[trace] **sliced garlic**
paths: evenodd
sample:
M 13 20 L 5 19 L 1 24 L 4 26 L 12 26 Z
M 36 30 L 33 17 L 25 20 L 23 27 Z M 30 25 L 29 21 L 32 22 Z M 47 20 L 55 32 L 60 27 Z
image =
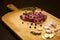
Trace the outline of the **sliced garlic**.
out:
M 56 35 L 53 34 L 49 34 L 49 38 L 52 38 Z
M 42 31 L 44 29 L 42 28 L 36 28 L 40 31 Z
M 47 26 L 43 27 L 46 29 L 49 29 L 49 27 Z
M 46 33 L 52 33 L 52 31 L 50 30 L 46 30 Z
M 47 39 L 43 36 L 41 37 L 45 40 Z
M 47 38 L 49 37 L 49 34 L 45 34 L 44 37 Z
M 53 31 L 58 32 L 60 29 L 60 28 L 58 28 Z

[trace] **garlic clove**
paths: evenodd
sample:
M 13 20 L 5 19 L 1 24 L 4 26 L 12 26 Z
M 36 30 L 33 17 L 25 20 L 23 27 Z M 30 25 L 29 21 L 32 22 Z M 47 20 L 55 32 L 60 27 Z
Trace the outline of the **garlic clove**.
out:
M 50 25 L 56 26 L 56 24 L 52 21 L 50 21 L 48 26 L 52 26 Z
M 52 21 L 49 22 L 50 25 L 54 24 L 56 24 Z
M 56 25 L 54 21 L 50 21 L 48 25 L 49 27 L 52 26 L 53 26 L 55 29 L 57 25 Z

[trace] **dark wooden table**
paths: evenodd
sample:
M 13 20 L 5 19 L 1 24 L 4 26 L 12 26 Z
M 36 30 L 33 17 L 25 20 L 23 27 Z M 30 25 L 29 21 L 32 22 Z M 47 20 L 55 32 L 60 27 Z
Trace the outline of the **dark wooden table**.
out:
M 13 11 L 9 9 L 6 7 L 6 5 L 12 3 L 10 4 L 14 4 L 17 8 L 20 8 L 32 6 L 40 7 L 42 9 L 46 11 L 59 18 L 60 18 L 60 1 L 58 0 L 0 0 L 0 40 L 21 40 L 21 38 L 19 38 L 11 29 L 10 31 L 10 27 L 9 29 L 1 20 L 1 17 L 8 12 L 9 12 Z

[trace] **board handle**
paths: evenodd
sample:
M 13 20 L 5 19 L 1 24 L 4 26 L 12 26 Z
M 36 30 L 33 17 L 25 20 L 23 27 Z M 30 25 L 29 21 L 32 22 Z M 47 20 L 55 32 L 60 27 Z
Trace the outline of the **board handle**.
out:
M 7 7 L 10 9 L 15 11 L 16 10 L 20 10 L 17 8 L 12 4 L 8 4 Z

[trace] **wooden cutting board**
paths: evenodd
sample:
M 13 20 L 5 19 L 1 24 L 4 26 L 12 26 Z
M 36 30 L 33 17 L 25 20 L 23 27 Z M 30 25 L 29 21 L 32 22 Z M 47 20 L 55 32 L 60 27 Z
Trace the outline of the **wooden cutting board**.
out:
M 31 27 L 31 22 L 27 22 L 20 19 L 20 15 L 24 14 L 22 13 L 26 11 L 24 10 L 18 9 L 14 6 L 11 4 L 6 7 L 8 7 L 12 9 L 13 10 L 15 11 L 9 12 L 2 17 L 2 21 L 7 25 L 8 25 L 9 29 L 10 27 L 11 29 L 12 30 L 20 37 L 24 40 L 43 40 L 43 38 L 41 36 L 46 32 L 44 31 L 39 31 L 43 34 L 38 36 L 37 34 L 36 36 L 31 34 L 30 32 L 32 31 L 36 31 L 37 33 L 37 29 L 34 29 L 35 24 L 34 26 L 35 23 L 34 22 L 32 28 L 29 28 L 30 25 Z M 45 13 L 43 14 L 47 15 L 47 19 L 46 20 L 42 25 L 43 28 L 46 24 L 47 26 L 50 21 L 54 21 L 58 26 L 56 27 L 60 28 L 60 19 L 59 19 L 54 16 L 43 10 L 42 13 Z M 54 38 L 50 39 L 47 40 L 60 40 L 60 30 L 59 32 Z M 38 12 L 42 10 L 38 8 L 35 10 L 38 11 Z M 41 26 L 38 26 L 41 24 L 37 24 L 36 28 L 37 26 L 37 28 Z M 23 25 L 22 23 L 23 21 Z

